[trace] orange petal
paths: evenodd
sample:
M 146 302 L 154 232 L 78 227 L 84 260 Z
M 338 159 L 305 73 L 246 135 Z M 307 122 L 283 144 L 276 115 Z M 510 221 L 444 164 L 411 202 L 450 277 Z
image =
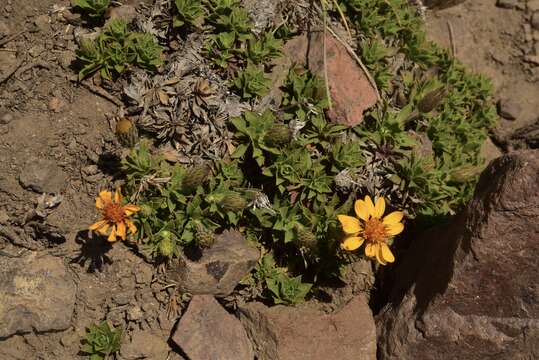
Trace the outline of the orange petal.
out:
M 370 196 L 368 195 L 366 195 L 364 201 L 368 212 L 371 217 L 374 217 L 375 213 L 375 207 L 373 202 Z
M 111 242 L 115 242 L 116 240 L 116 226 L 113 225 L 112 228 L 110 235 L 108 237 L 108 241 Z
M 394 224 L 398 223 L 403 219 L 404 213 L 400 211 L 396 211 L 389 214 L 383 218 L 383 224 L 388 225 Z
M 89 230 L 93 231 L 98 229 L 106 225 L 108 223 L 104 220 L 101 220 L 95 223 L 90 226 L 89 225 Z
M 385 245 L 385 243 L 381 245 L 380 253 L 381 257 L 385 262 L 389 263 L 393 263 L 395 260 L 394 256 L 386 243 Z
M 123 207 L 126 216 L 131 216 L 132 214 L 137 212 L 140 211 L 140 207 L 139 207 L 135 205 L 129 204 Z
M 378 247 L 378 244 L 368 243 L 365 247 L 365 255 L 369 257 L 375 257 L 376 252 Z
M 383 215 L 385 211 L 385 199 L 382 197 L 381 197 L 377 199 L 375 204 L 374 207 L 374 217 L 380 219 Z
M 107 235 L 110 225 L 108 223 L 104 225 L 104 226 L 97 230 L 99 234 L 103 235 Z
M 99 194 L 99 198 L 101 199 L 103 203 L 108 203 L 112 202 L 112 193 L 109 191 L 101 191 Z
M 387 234 L 393 236 L 400 234 L 404 229 L 404 225 L 401 223 L 397 223 L 395 224 L 385 225 Z
M 122 198 L 121 195 L 119 188 L 117 188 L 114 195 L 114 202 L 118 204 L 120 203 Z
M 363 238 L 359 237 L 347 237 L 341 245 L 341 248 L 348 251 L 353 251 L 357 249 L 363 244 L 364 240 Z
M 133 221 L 129 219 L 126 219 L 125 221 L 128 227 L 131 234 L 135 234 L 137 231 L 137 229 Z
M 117 224 L 117 236 L 118 236 L 123 240 L 125 240 L 126 236 L 126 224 L 123 222 L 121 222 Z
M 376 258 L 378 262 L 382 265 L 386 265 L 387 263 L 382 256 L 382 247 L 378 245 L 376 253 Z
M 367 206 L 363 200 L 358 200 L 355 202 L 354 209 L 357 217 L 365 221 L 369 221 L 369 210 Z
M 350 216 L 344 215 L 338 215 L 337 217 L 341 224 L 344 232 L 347 234 L 352 235 L 358 234 L 361 230 L 361 226 L 360 221 L 356 218 Z

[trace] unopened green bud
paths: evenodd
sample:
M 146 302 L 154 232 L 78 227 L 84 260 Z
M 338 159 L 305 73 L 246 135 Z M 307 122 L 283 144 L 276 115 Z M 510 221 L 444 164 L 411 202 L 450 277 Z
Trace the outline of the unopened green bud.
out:
M 291 132 L 288 126 L 281 124 L 275 124 L 267 133 L 264 139 L 268 145 L 273 146 L 281 146 L 290 143 L 291 139 Z
M 226 194 L 220 202 L 221 207 L 226 211 L 237 212 L 244 210 L 248 204 L 247 200 L 238 192 L 231 191 L 226 193 Z
M 312 250 L 316 250 L 317 246 L 317 240 L 316 235 L 311 232 L 311 231 L 307 229 L 302 226 L 299 225 L 295 227 L 296 234 L 298 238 L 298 242 L 303 246 L 307 248 Z
M 207 229 L 201 224 L 197 224 L 196 234 L 196 238 L 195 238 L 198 245 L 203 248 L 208 248 L 212 246 L 215 240 L 215 235 L 213 231 Z
M 428 113 L 434 110 L 446 97 L 448 93 L 447 89 L 444 87 L 428 92 L 418 103 L 418 110 L 422 113 Z
M 182 186 L 183 190 L 189 192 L 193 192 L 199 186 L 204 184 L 208 178 L 210 168 L 204 164 L 202 165 L 196 165 L 187 170 L 182 182 Z

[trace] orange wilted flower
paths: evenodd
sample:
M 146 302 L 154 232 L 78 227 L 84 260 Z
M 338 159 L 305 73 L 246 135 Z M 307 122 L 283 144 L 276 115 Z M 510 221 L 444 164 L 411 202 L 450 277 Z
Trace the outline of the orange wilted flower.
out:
M 96 208 L 101 211 L 102 219 L 89 227 L 89 230 L 96 231 L 102 235 L 108 235 L 108 242 L 114 242 L 119 236 L 122 240 L 126 240 L 127 228 L 131 234 L 135 234 L 137 230 L 136 226 L 130 218 L 136 212 L 140 211 L 139 207 L 133 204 L 129 204 L 122 206 L 121 201 L 122 200 L 120 191 L 117 189 L 114 194 L 114 199 L 111 191 L 101 191 L 96 199 Z
M 395 258 L 386 242 L 404 230 L 404 226 L 401 222 L 404 215 L 402 211 L 395 211 L 383 217 L 385 210 L 385 202 L 384 198 L 377 198 L 375 205 L 368 195 L 362 200 L 357 200 L 354 207 L 357 218 L 345 215 L 338 215 L 338 219 L 342 226 L 344 232 L 347 236 L 341 245 L 344 250 L 352 251 L 358 249 L 365 241 L 365 255 L 372 258 L 376 258 L 379 263 L 383 265 L 394 262 Z

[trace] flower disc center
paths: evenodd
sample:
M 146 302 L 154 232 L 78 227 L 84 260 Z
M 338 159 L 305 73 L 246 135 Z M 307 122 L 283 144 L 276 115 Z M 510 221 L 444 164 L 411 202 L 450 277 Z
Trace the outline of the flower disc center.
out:
M 375 218 L 371 218 L 365 223 L 364 230 L 364 236 L 368 241 L 377 243 L 381 242 L 385 242 L 388 236 L 385 225 L 379 219 Z
M 104 207 L 103 214 L 104 219 L 111 223 L 119 223 L 125 220 L 125 213 L 123 207 L 119 204 L 113 203 L 109 203 Z

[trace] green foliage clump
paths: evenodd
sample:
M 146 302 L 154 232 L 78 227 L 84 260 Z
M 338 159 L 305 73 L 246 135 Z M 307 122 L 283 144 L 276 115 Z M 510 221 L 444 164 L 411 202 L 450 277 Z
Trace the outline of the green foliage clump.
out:
M 262 97 L 268 93 L 270 86 L 270 79 L 265 76 L 263 69 L 252 64 L 250 62 L 244 69 L 240 71 L 236 77 L 232 82 L 233 87 L 241 97 L 242 99 L 247 100 L 258 97 Z
M 175 5 L 177 13 L 174 15 L 173 22 L 173 26 L 180 28 L 186 26 L 195 27 L 199 27 L 202 25 L 204 14 L 205 14 L 204 9 L 200 0 L 175 0 Z
M 102 18 L 105 14 L 110 4 L 110 0 L 73 0 L 72 3 L 73 7 L 80 9 L 84 14 L 91 18 Z
M 271 299 L 274 304 L 296 305 L 303 302 L 313 285 L 309 283 L 303 283 L 301 275 L 294 277 L 289 276 L 285 268 L 278 267 L 273 256 L 268 254 L 261 258 L 253 275 L 255 283 L 260 284 L 264 284 L 267 289 L 266 296 Z
M 82 65 L 79 75 L 81 80 L 94 73 L 100 71 L 101 76 L 110 80 L 113 76 L 122 74 L 130 66 L 136 66 L 153 73 L 162 62 L 161 58 L 162 48 L 155 40 L 151 34 L 134 32 L 129 31 L 126 21 L 121 20 L 114 20 L 101 32 L 95 40 L 84 40 L 77 52 L 77 56 Z
M 139 144 L 123 162 L 127 190 L 142 210 L 135 215 L 139 230 L 137 237 L 143 251 L 151 259 L 170 259 L 188 247 L 210 247 L 215 234 L 232 227 L 238 229 L 264 253 L 272 253 L 262 258 L 252 278 L 252 283 L 263 288 L 262 296 L 276 304 L 296 304 L 302 302 L 319 280 L 338 277 L 348 259 L 339 248 L 343 235 L 336 215 L 352 213 L 354 200 L 361 195 L 385 195 L 389 206 L 405 210 L 407 217 L 435 218 L 455 213 L 469 197 L 482 163 L 480 148 L 495 118 L 490 85 L 485 79 L 467 72 L 453 57 L 425 40 L 420 18 L 405 0 L 343 0 L 338 3 L 349 20 L 365 37 L 360 44 L 359 53 L 378 84 L 383 100 L 365 115 L 363 123 L 351 128 L 332 123 L 325 117 L 329 104 L 323 80 L 301 67 L 292 67 L 282 88 L 282 102 L 276 109 L 247 112 L 230 120 L 230 127 L 235 132 L 231 147 L 235 149 L 229 159 L 189 167 L 170 163 L 150 153 L 145 144 Z M 269 61 L 280 54 L 282 43 L 273 32 L 266 32 L 257 37 L 249 31 L 251 27 L 245 11 L 236 0 L 210 0 L 201 2 L 210 34 L 206 50 L 225 77 L 232 76 L 231 86 L 243 99 L 250 101 L 265 94 L 270 86 L 265 74 L 270 68 Z M 398 56 L 404 60 L 397 67 L 394 60 Z M 195 1 L 184 1 L 182 6 L 193 5 Z M 193 22 L 184 21 L 190 28 Z
M 82 343 L 81 351 L 89 355 L 91 360 L 102 360 L 108 358 L 119 351 L 123 332 L 122 329 L 110 327 L 107 322 L 103 322 L 100 325 L 92 324 L 88 327 L 86 336 L 83 338 Z

